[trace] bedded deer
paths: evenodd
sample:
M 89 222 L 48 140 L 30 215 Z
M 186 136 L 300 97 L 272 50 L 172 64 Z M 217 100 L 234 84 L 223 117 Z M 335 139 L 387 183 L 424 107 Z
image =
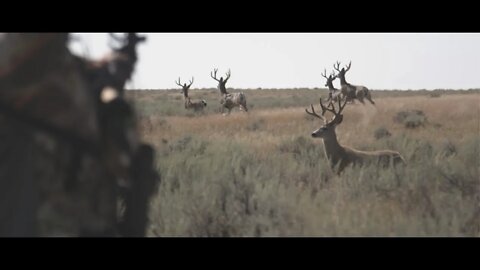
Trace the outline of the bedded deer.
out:
M 341 90 L 342 94 L 346 97 L 348 101 L 352 101 L 355 99 L 359 100 L 363 105 L 364 103 L 363 99 L 365 98 L 370 101 L 370 103 L 374 105 L 376 103 L 372 100 L 370 92 L 368 88 L 364 86 L 354 85 L 348 83 L 345 78 L 345 74 L 350 70 L 351 66 L 351 61 L 345 70 L 345 68 L 339 69 L 341 63 L 337 61 L 334 65 L 334 69 L 338 71 L 337 77 L 340 79 L 341 86 Z
M 175 83 L 181 87 L 182 87 L 182 91 L 184 96 L 184 103 L 185 109 L 192 109 L 195 111 L 200 111 L 204 109 L 207 105 L 206 101 L 204 100 L 196 101 L 192 102 L 188 94 L 188 92 L 190 88 L 194 81 L 194 77 L 191 78 L 193 79 L 189 82 L 188 86 L 185 82 L 182 86 L 179 76 L 178 83 L 176 80 Z
M 324 106 L 320 97 L 320 104 L 322 112 L 320 115 L 315 112 L 313 105 L 311 105 L 311 112 L 306 109 L 307 114 L 317 117 L 324 121 L 324 124 L 310 135 L 315 138 L 322 138 L 323 140 L 325 154 L 331 166 L 339 175 L 347 165 L 361 165 L 369 163 L 376 163 L 384 167 L 389 166 L 391 163 L 396 164 L 401 163 L 406 164 L 404 159 L 399 152 L 390 150 L 370 151 L 361 151 L 345 146 L 340 145 L 337 139 L 335 128 L 342 122 L 343 118 L 342 111 L 345 107 L 347 100 L 345 99 L 343 103 L 339 100 L 338 103 L 338 112 L 335 108 L 334 102 L 331 101 L 327 107 Z M 334 114 L 332 120 L 327 121 L 324 115 L 327 110 Z
M 213 73 L 210 74 L 212 78 L 218 82 L 218 88 L 221 93 L 221 98 L 220 102 L 222 105 L 222 114 L 224 109 L 228 109 L 228 115 L 234 107 L 239 107 L 239 109 L 243 111 L 248 112 L 246 101 L 246 97 L 243 92 L 237 93 L 232 94 L 227 92 L 226 85 L 231 75 L 230 69 L 226 74 L 226 78 L 221 77 L 220 79 L 217 79 L 217 76 L 216 76 L 218 69 L 215 68 Z

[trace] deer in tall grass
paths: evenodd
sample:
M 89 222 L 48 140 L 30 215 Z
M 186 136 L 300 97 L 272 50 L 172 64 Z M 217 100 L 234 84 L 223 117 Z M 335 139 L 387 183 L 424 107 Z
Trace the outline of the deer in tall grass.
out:
M 182 87 L 182 91 L 184 96 L 184 105 L 185 109 L 192 109 L 195 111 L 200 111 L 204 109 L 207 105 L 206 101 L 204 100 L 196 101 L 192 102 L 188 94 L 188 92 L 190 88 L 194 81 L 194 77 L 191 78 L 193 79 L 189 82 L 188 86 L 185 82 L 182 86 L 179 76 L 178 83 L 176 80 L 175 83 L 181 87 Z
M 314 131 L 311 135 L 314 138 L 323 138 L 325 155 L 329 162 L 331 167 L 339 174 L 343 171 L 346 166 L 351 165 L 360 165 L 371 163 L 375 163 L 384 167 L 386 167 L 392 164 L 397 164 L 401 163 L 406 164 L 404 159 L 399 152 L 390 150 L 370 151 L 361 151 L 345 146 L 340 145 L 338 141 L 335 129 L 342 122 L 343 118 L 342 112 L 348 100 L 344 99 L 343 103 L 338 99 L 338 112 L 335 108 L 334 102 L 330 101 L 329 105 L 325 108 L 320 97 L 320 104 L 322 112 L 320 115 L 315 112 L 313 105 L 311 105 L 311 112 L 305 109 L 306 113 L 321 119 L 325 123 L 320 128 Z M 333 114 L 332 120 L 327 121 L 324 115 L 327 110 Z
M 212 78 L 218 82 L 218 88 L 221 94 L 221 98 L 220 102 L 222 105 L 222 114 L 225 108 L 228 109 L 228 115 L 234 107 L 238 107 L 242 111 L 248 112 L 246 100 L 246 96 L 242 92 L 238 93 L 234 93 L 232 94 L 227 92 L 226 85 L 231 75 L 230 69 L 226 74 L 226 78 L 221 77 L 218 80 L 216 75 L 218 70 L 215 67 L 214 72 L 210 74 Z
M 345 78 L 345 74 L 350 70 L 351 66 L 351 60 L 349 65 L 345 67 L 340 70 L 340 62 L 337 61 L 334 65 L 334 69 L 338 71 L 337 77 L 340 79 L 341 86 L 341 90 L 342 94 L 346 97 L 348 101 L 354 101 L 354 99 L 359 100 L 363 105 L 364 103 L 363 99 L 365 98 L 370 101 L 370 103 L 374 105 L 376 103 L 372 100 L 370 92 L 368 88 L 364 86 L 354 85 L 348 83 Z
M 337 77 L 337 75 L 332 71 L 328 78 L 326 75 L 326 69 L 324 69 L 324 73 L 321 74 L 327 81 L 325 85 L 326 86 L 328 87 L 329 93 L 327 101 L 328 102 L 331 100 L 336 102 L 337 101 L 342 98 L 342 92 L 338 89 L 333 86 L 333 82 Z

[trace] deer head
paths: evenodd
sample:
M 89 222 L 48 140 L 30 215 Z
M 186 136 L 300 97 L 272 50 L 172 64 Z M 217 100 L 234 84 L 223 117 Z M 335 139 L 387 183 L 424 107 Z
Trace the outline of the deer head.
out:
M 189 81 L 189 85 L 188 86 L 185 82 L 182 86 L 180 79 L 180 76 L 178 79 L 178 83 L 176 80 L 175 83 L 181 87 L 182 87 L 182 91 L 185 97 L 188 97 L 188 91 L 191 86 L 192 85 L 194 81 L 194 77 L 192 75 L 192 80 Z
M 324 73 L 320 74 L 326 79 L 327 79 L 327 81 L 325 85 L 326 86 L 330 88 L 334 88 L 333 86 L 333 82 L 337 77 L 337 76 L 334 72 L 333 70 L 329 76 L 328 78 L 326 75 L 326 69 L 324 69 Z
M 344 79 L 345 77 L 346 72 L 348 72 L 351 67 L 351 60 L 348 66 L 343 67 L 340 71 L 339 66 L 340 68 L 340 63 L 338 60 L 335 65 L 334 63 L 334 69 L 338 71 L 338 75 L 337 75 L 340 79 Z
M 231 72 L 229 68 L 229 70 L 226 74 L 226 78 L 224 80 L 222 76 L 220 79 L 219 78 L 218 80 L 216 75 L 218 70 L 219 69 L 215 68 L 212 74 L 212 71 L 211 74 L 210 74 L 213 79 L 219 82 L 224 82 L 226 83 L 230 77 L 231 76 Z
M 329 106 L 325 107 L 322 102 L 322 100 L 320 97 L 320 104 L 322 111 L 321 115 L 317 114 L 314 109 L 312 104 L 311 107 L 312 112 L 309 112 L 308 109 L 305 109 L 306 113 L 321 119 L 325 123 L 320 128 L 312 132 L 311 136 L 315 138 L 325 138 L 335 136 L 335 127 L 340 124 L 343 120 L 343 115 L 341 114 L 346 104 L 346 98 L 342 105 L 340 98 L 338 101 L 338 111 L 336 111 L 333 101 L 330 101 Z M 334 115 L 329 122 L 324 116 L 326 111 L 331 111 Z

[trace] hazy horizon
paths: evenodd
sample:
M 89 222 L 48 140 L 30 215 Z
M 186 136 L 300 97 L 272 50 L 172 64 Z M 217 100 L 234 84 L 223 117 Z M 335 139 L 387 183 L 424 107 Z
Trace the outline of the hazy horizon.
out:
M 218 83 L 209 76 L 214 67 L 218 68 L 218 76 L 223 76 L 230 67 L 232 75 L 226 87 L 247 89 L 266 88 L 325 88 L 325 79 L 320 75 L 326 68 L 328 75 L 333 69 L 333 64 L 339 60 L 342 67 L 352 60 L 352 67 L 345 77 L 350 84 L 363 85 L 373 90 L 468 89 L 480 88 L 480 78 L 477 74 L 480 69 L 480 34 L 451 33 L 252 33 L 145 33 L 148 41 L 138 46 L 139 59 L 132 82 L 126 86 L 130 89 L 169 89 L 178 88 L 174 81 L 181 77 L 183 82 L 195 77 L 195 81 L 192 88 L 215 88 Z M 94 58 L 98 58 L 110 51 L 108 35 L 103 33 L 81 33 L 75 35 L 80 37 L 80 41 L 72 41 L 71 46 L 74 52 Z M 333 82 L 338 89 L 340 84 L 338 79 Z

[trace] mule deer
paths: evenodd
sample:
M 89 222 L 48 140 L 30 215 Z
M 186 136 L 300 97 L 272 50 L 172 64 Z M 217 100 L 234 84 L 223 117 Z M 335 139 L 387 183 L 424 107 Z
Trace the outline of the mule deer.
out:
M 345 76 L 346 72 L 348 72 L 351 67 L 351 61 L 349 64 L 345 70 L 345 68 L 339 69 L 340 64 L 341 63 L 337 61 L 336 66 L 334 63 L 334 69 L 338 71 L 337 75 L 340 80 L 341 86 L 341 91 L 344 96 L 346 96 L 347 100 L 352 101 L 357 98 L 363 105 L 364 103 L 363 99 L 365 98 L 370 101 L 370 103 L 374 105 L 376 103 L 372 100 L 370 92 L 368 88 L 364 86 L 359 86 L 350 84 L 346 81 Z
M 239 109 L 243 111 L 248 112 L 246 101 L 246 97 L 243 92 L 237 93 L 229 94 L 226 89 L 226 85 L 231 75 L 230 69 L 226 74 L 226 78 L 224 80 L 222 76 L 219 80 L 216 76 L 218 69 L 214 69 L 214 72 L 210 74 L 212 78 L 218 82 L 218 88 L 222 96 L 220 102 L 222 105 L 222 114 L 225 108 L 228 109 L 228 115 L 234 107 L 239 107 Z
M 405 161 L 399 152 L 389 150 L 373 151 L 363 151 L 357 150 L 344 146 L 340 145 L 337 139 L 335 128 L 342 122 L 343 118 L 342 112 L 347 102 L 346 98 L 342 105 L 340 99 L 338 102 L 338 111 L 336 111 L 333 101 L 331 101 L 327 107 L 324 106 L 320 97 L 320 104 L 322 112 L 320 115 L 315 112 L 313 105 L 311 105 L 312 112 L 310 112 L 306 109 L 307 114 L 317 117 L 324 121 L 324 125 L 312 132 L 311 137 L 323 139 L 325 154 L 331 166 L 339 175 L 347 165 L 353 164 L 360 165 L 370 163 L 376 163 L 382 166 L 387 166 L 391 163 L 395 164 L 400 163 L 405 164 Z M 331 121 L 327 121 L 324 115 L 326 111 L 331 111 L 334 115 Z
M 324 73 L 321 74 L 323 77 L 327 79 L 327 81 L 325 85 L 326 86 L 328 87 L 329 93 L 328 97 L 327 102 L 333 100 L 331 101 L 335 101 L 335 102 L 342 98 L 342 94 L 340 90 L 335 88 L 333 85 L 333 82 L 337 77 L 333 71 L 329 76 L 328 78 L 326 75 L 326 70 L 325 68 Z
M 182 86 L 179 76 L 178 83 L 176 80 L 175 83 L 181 87 L 182 87 L 182 91 L 184 96 L 184 105 L 185 109 L 192 109 L 195 111 L 199 111 L 203 110 L 206 105 L 207 107 L 207 104 L 205 100 L 203 100 L 192 102 L 188 94 L 188 92 L 190 88 L 194 81 L 194 77 L 191 78 L 193 79 L 189 82 L 188 86 L 185 82 Z

